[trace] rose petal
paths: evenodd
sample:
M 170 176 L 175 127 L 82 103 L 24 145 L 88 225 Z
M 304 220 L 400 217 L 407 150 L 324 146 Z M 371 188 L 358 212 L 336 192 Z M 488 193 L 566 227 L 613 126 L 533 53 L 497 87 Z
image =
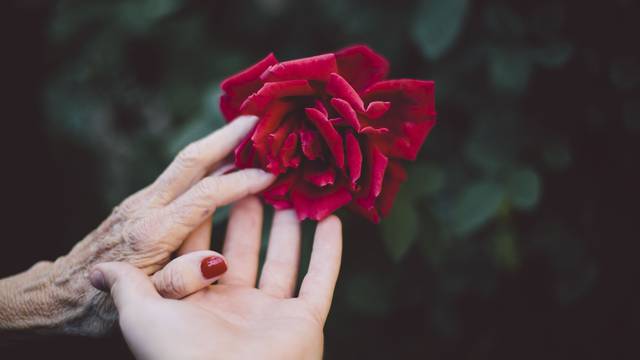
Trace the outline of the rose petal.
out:
M 265 82 L 301 79 L 310 80 L 326 81 L 331 73 L 337 72 L 337 65 L 335 55 L 331 53 L 311 57 L 287 61 L 276 64 L 269 67 L 260 75 L 260 79 Z
M 284 209 L 291 208 L 292 204 L 289 198 L 289 193 L 298 177 L 294 171 L 279 177 L 270 187 L 263 191 L 263 197 L 266 202 L 272 205 L 277 209 Z
M 382 135 L 387 134 L 390 132 L 388 128 L 376 128 L 369 126 L 365 126 L 367 127 L 363 127 L 360 131 L 360 133 L 368 135 Z
M 332 166 L 315 161 L 316 162 L 307 162 L 303 172 L 303 178 L 307 181 L 319 187 L 323 187 L 334 184 L 336 177 L 336 172 Z
M 328 112 L 326 108 L 321 100 L 316 100 L 315 103 L 314 108 L 315 108 L 320 111 L 326 116 L 328 117 L 329 116 Z
M 394 201 L 402 183 L 407 180 L 407 171 L 396 161 L 389 161 L 385 175 L 385 178 L 383 184 L 383 189 L 377 201 L 377 207 L 382 216 L 387 216 L 391 209 Z
M 289 121 L 281 126 L 274 132 L 268 135 L 266 139 L 266 144 L 267 160 L 266 169 L 275 175 L 278 175 L 285 172 L 287 167 L 284 163 L 282 156 L 282 149 L 286 141 L 289 140 L 289 134 L 294 136 L 293 141 L 297 141 L 295 135 L 290 132 L 291 125 Z M 295 151 L 295 147 L 291 150 Z M 294 142 L 293 146 L 295 146 Z
M 352 198 L 351 193 L 341 184 L 337 184 L 330 187 L 319 188 L 305 182 L 297 182 L 292 190 L 290 198 L 300 220 L 309 219 L 320 221 L 324 219 L 336 210 L 350 202 Z
M 314 91 L 306 80 L 290 80 L 292 81 L 271 82 L 266 83 L 255 93 L 247 98 L 240 107 L 240 111 L 242 114 L 253 115 L 261 115 L 269 104 L 277 99 L 292 96 L 308 96 L 314 94 Z
M 268 67 L 277 63 L 275 56 L 271 53 L 254 65 L 226 79 L 221 83 L 221 87 L 223 94 L 220 99 L 220 108 L 226 120 L 230 121 L 240 115 L 240 107 L 246 98 L 255 92 L 261 87 L 263 83 L 260 79 L 260 76 Z
M 305 108 L 305 111 L 308 118 L 315 126 L 324 139 L 330 151 L 334 157 L 338 168 L 342 169 L 344 166 L 344 149 L 342 140 L 339 134 L 328 119 L 319 110 L 312 108 Z
M 365 182 L 360 192 L 357 196 L 356 202 L 365 208 L 373 206 L 377 197 L 381 194 L 384 177 L 388 162 L 388 159 L 381 151 L 371 144 L 366 147 L 367 163 L 366 165 Z
M 361 91 L 386 77 L 389 69 L 389 63 L 385 58 L 378 54 L 368 47 L 364 45 L 356 45 L 341 50 L 335 53 L 338 66 L 339 72 L 357 91 Z
M 358 94 L 348 82 L 337 73 L 330 74 L 328 82 L 326 86 L 326 91 L 331 95 L 336 97 L 341 98 L 348 102 L 356 111 L 363 112 L 365 111 L 363 101 Z
M 355 188 L 356 181 L 360 178 L 361 174 L 362 162 L 362 153 L 358 141 L 351 131 L 347 132 L 345 137 L 346 149 L 346 160 L 349 177 L 352 184 L 352 188 L 356 189 Z
M 383 115 L 374 121 L 363 121 L 363 132 L 365 127 L 372 126 L 379 128 L 387 128 L 390 132 L 384 133 L 369 132 L 368 136 L 384 154 L 390 157 L 411 160 L 415 160 L 420 149 L 431 129 L 435 124 L 436 112 L 435 114 L 434 82 L 404 79 L 402 80 L 392 80 L 376 83 L 365 91 L 363 97 L 367 102 L 374 101 L 386 101 L 391 103 L 391 108 Z
M 376 119 L 380 117 L 386 113 L 389 109 L 391 105 L 390 102 L 378 101 L 374 101 L 368 104 L 365 114 L 369 119 Z
M 382 186 L 382 191 L 377 199 L 374 206 L 364 206 L 356 201 L 351 202 L 349 205 L 349 209 L 363 216 L 376 224 L 380 222 L 381 217 L 388 216 L 391 209 L 402 184 L 407 178 L 407 171 L 397 162 L 390 159 Z
M 246 168 L 255 166 L 255 149 L 253 143 L 251 139 L 256 129 L 255 126 L 251 131 L 243 140 L 234 151 L 235 159 L 234 163 L 237 168 Z
M 345 123 L 352 127 L 357 131 L 361 130 L 360 129 L 360 124 L 355 111 L 350 104 L 346 101 L 342 99 L 338 98 L 331 98 L 330 102 L 332 106 L 338 113 L 341 116 Z
M 270 134 L 271 134 L 279 128 L 285 117 L 292 110 L 293 106 L 290 102 L 274 101 L 267 108 L 264 113 L 260 118 L 258 122 L 251 138 L 258 153 L 261 162 L 266 161 L 266 155 L 269 153 L 267 140 Z
M 318 134 L 316 131 L 303 127 L 298 130 L 301 144 L 302 151 L 306 158 L 310 160 L 314 160 L 322 157 L 322 145 Z
M 289 133 L 280 150 L 280 158 L 282 163 L 284 167 L 297 167 L 299 164 L 299 157 L 297 163 L 294 156 L 296 153 L 298 141 L 298 137 L 296 133 Z

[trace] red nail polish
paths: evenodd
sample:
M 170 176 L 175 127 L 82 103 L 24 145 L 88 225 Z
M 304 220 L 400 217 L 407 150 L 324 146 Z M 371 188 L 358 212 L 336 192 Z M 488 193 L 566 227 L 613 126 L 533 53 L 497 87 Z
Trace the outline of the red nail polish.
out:
M 223 258 L 218 256 L 212 256 L 206 258 L 202 260 L 201 265 L 201 272 L 205 278 L 210 279 L 221 275 L 226 272 L 227 268 L 226 264 Z

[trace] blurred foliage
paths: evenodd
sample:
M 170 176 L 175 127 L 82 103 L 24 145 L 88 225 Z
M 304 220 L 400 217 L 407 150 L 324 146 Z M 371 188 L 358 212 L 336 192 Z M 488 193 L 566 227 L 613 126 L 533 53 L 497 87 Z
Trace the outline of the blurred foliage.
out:
M 346 241 L 343 271 L 327 333 L 328 358 L 404 356 L 415 354 L 449 357 L 487 358 L 501 344 L 500 329 L 482 314 L 490 302 L 513 276 L 540 262 L 552 275 L 544 279 L 554 291 L 550 301 L 565 305 L 576 301 L 590 291 L 598 275 L 588 247 L 575 234 L 580 221 L 557 216 L 558 196 L 549 196 L 547 190 L 582 180 L 569 172 L 576 158 L 571 126 L 579 124 L 597 131 L 603 127 L 603 108 L 597 103 L 584 104 L 570 114 L 581 119 L 562 127 L 566 111 L 559 113 L 540 103 L 571 95 L 547 86 L 570 67 L 603 75 L 623 100 L 619 117 L 629 131 L 639 133 L 640 109 L 635 95 L 640 85 L 639 57 L 635 54 L 608 54 L 593 45 L 589 36 L 568 30 L 571 11 L 578 13 L 581 6 L 559 1 L 526 2 L 449 0 L 366 1 L 362 0 L 265 0 L 239 1 L 165 0 L 69 0 L 56 2 L 48 31 L 49 75 L 43 95 L 52 136 L 80 147 L 98 161 L 101 200 L 104 210 L 152 180 L 182 146 L 223 124 L 217 105 L 219 81 L 273 51 L 280 60 L 332 51 L 353 43 L 365 42 L 391 60 L 393 77 L 435 79 L 439 120 L 416 163 L 408 164 L 410 178 L 402 188 L 391 215 L 377 227 L 344 212 Z M 308 262 L 310 223 L 305 225 L 305 258 Z M 618 1 L 610 5 L 623 12 L 632 2 Z M 224 222 L 224 212 L 215 221 Z

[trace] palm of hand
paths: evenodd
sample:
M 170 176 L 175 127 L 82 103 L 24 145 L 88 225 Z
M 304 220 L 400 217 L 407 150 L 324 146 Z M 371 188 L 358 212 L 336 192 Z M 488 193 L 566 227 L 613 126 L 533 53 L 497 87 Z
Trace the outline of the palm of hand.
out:
M 124 336 L 138 358 L 159 359 L 319 359 L 322 355 L 323 335 L 322 331 L 330 306 L 340 263 L 341 245 L 340 222 L 333 216 L 319 223 L 316 231 L 309 269 L 302 282 L 299 294 L 295 296 L 299 259 L 300 225 L 292 211 L 280 211 L 275 213 L 266 259 L 258 282 L 257 277 L 262 209 L 256 198 L 248 198 L 238 203 L 232 210 L 223 251 L 229 265 L 228 272 L 214 285 L 208 286 L 180 300 L 163 299 L 156 294 L 141 301 L 133 301 L 133 305 L 119 305 L 120 323 Z
M 228 342 L 242 341 L 234 349 L 246 349 L 248 358 L 250 354 L 266 354 L 275 359 L 304 359 L 306 354 L 317 354 L 322 352 L 323 336 L 322 331 L 324 320 L 315 315 L 311 306 L 300 298 L 277 298 L 255 288 L 231 285 L 218 285 L 206 288 L 178 302 L 172 302 L 166 305 L 176 306 L 175 311 L 184 311 L 187 323 L 203 322 L 203 328 L 195 329 L 194 337 L 203 336 L 210 338 L 214 349 L 221 349 L 214 344 L 219 341 Z M 217 339 L 212 334 L 230 334 L 229 338 Z M 237 354 L 221 354 L 220 358 L 242 357 Z M 272 349 L 278 349 L 278 353 L 274 353 Z

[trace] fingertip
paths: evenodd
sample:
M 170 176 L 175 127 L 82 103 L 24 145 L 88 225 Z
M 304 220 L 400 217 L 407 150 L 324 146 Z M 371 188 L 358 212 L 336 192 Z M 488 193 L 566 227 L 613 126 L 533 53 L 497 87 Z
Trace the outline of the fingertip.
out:
M 250 168 L 248 169 L 239 170 L 246 176 L 246 180 L 248 180 L 250 186 L 252 186 L 252 193 L 261 191 L 270 185 L 276 180 L 276 176 L 273 174 L 264 170 L 256 168 Z
M 100 269 L 95 267 L 90 271 L 89 278 L 90 282 L 93 287 L 99 290 L 104 292 L 108 292 L 109 288 L 104 275 Z
M 322 228 L 323 229 L 336 231 L 341 232 L 342 228 L 342 224 L 341 221 L 338 216 L 334 215 L 329 215 L 328 217 L 318 223 L 318 226 Z

